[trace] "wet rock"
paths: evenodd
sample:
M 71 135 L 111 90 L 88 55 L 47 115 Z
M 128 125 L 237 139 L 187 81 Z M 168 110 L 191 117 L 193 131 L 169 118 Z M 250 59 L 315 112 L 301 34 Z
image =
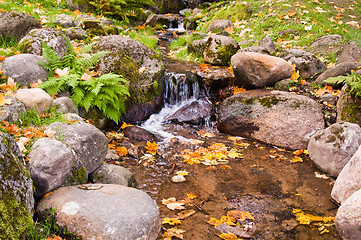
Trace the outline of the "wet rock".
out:
M 157 101 L 156 98 L 162 95 L 164 88 L 163 74 L 164 70 L 164 63 L 157 56 L 155 52 L 140 42 L 124 36 L 116 35 L 101 37 L 99 41 L 93 45 L 93 51 L 96 52 L 104 50 L 112 53 L 102 58 L 99 65 L 102 72 L 106 73 L 111 72 L 122 75 L 129 80 L 129 87 L 130 97 L 127 108 L 127 114 L 133 114 L 133 119 L 145 120 L 146 118 L 137 117 L 132 108 L 137 108 L 137 105 L 143 105 L 150 110 L 156 110 L 162 107 L 163 101 Z M 141 117 L 149 117 L 153 112 L 150 113 L 148 112 Z M 151 102 L 152 107 L 146 106 Z
M 321 37 L 316 39 L 316 40 L 311 43 L 310 47 L 314 47 L 314 48 L 327 46 L 340 44 L 342 42 L 343 38 L 342 36 L 337 34 L 332 34 L 334 35 L 325 35 Z
M 343 121 L 348 122 L 355 123 L 361 126 L 361 100 L 357 97 L 351 95 L 349 91 L 350 91 L 346 83 L 342 88 L 337 103 L 336 107 L 337 115 L 336 122 L 340 122 Z
M 35 197 L 40 199 L 47 193 L 61 186 L 86 183 L 88 178 L 83 169 L 83 177 L 81 174 L 83 166 L 78 162 L 73 151 L 67 146 L 61 142 L 53 138 L 41 138 L 35 142 L 29 154 L 29 161 L 28 168 L 33 181 L 34 187 L 36 188 Z
M 56 107 L 57 105 L 57 110 L 58 112 L 67 113 L 73 113 L 78 114 L 78 110 L 75 106 L 74 103 L 71 98 L 67 97 L 60 97 L 55 99 L 54 98 L 53 103 Z
M 192 11 L 192 12 L 191 16 L 184 19 L 184 26 L 186 30 L 196 30 L 196 29 L 198 25 L 197 20 L 201 19 L 203 17 L 202 12 L 200 9 L 196 8 L 195 7 Z
M 23 103 L 27 109 L 32 109 L 38 111 L 42 113 L 46 113 L 49 109 L 53 101 L 50 95 L 43 90 L 39 88 L 33 88 L 29 89 L 19 89 L 16 94 L 15 96 L 17 100 Z
M 343 47 L 337 55 L 338 58 L 337 63 L 348 62 L 356 62 L 360 60 L 361 56 L 361 48 L 356 42 L 352 41 L 350 41 Z
M 6 11 L 4 12 L 0 12 L 0 36 L 4 38 L 14 38 L 18 41 L 22 38 L 31 30 L 37 28 L 41 28 L 41 25 L 39 21 L 32 16 L 30 15 L 19 12 L 10 12 Z
M 69 39 L 73 40 L 77 39 L 78 40 L 82 40 L 88 36 L 88 33 L 84 30 L 78 27 L 71 27 L 73 28 L 68 28 L 63 30 L 65 34 Z
M 29 32 L 25 37 L 20 40 L 19 46 L 25 53 L 29 53 L 41 56 L 42 54 L 42 43 L 45 42 L 49 46 L 56 52 L 59 57 L 64 57 L 67 53 L 67 46 L 66 41 L 70 39 L 68 39 L 64 36 L 62 32 L 51 28 L 45 29 L 34 29 Z
M 0 121 L 14 122 L 20 120 L 22 117 L 26 112 L 25 105 L 17 100 L 16 98 L 12 97 L 5 97 L 5 99 L 11 99 L 11 104 L 9 105 L 5 104 L 5 105 L 1 107 L 0 112 Z
M 136 184 L 133 173 L 127 169 L 123 167 L 112 164 L 102 164 L 90 177 L 91 181 L 95 183 L 114 184 L 132 187 L 134 187 Z
M 202 100 L 196 100 L 182 107 L 177 111 L 173 114 L 165 118 L 166 122 L 167 121 L 179 123 L 188 123 L 198 125 L 204 123 L 211 118 L 212 115 L 214 115 L 213 105 L 208 101 Z
M 54 25 L 57 25 L 63 28 L 68 28 L 75 27 L 79 26 L 79 21 L 75 18 L 69 15 L 65 14 L 57 14 L 59 15 L 55 15 L 54 20 L 52 21 Z
M 228 98 L 219 105 L 217 127 L 222 132 L 237 136 L 255 139 L 266 143 L 285 148 L 294 149 L 305 149 L 311 136 L 319 130 L 324 128 L 324 123 L 322 110 L 319 104 L 313 100 L 305 96 L 293 94 L 288 92 L 261 90 L 251 90 L 240 93 Z
M 208 38 L 208 39 L 203 53 L 204 61 L 214 65 L 228 65 L 229 62 L 232 56 L 236 53 L 239 48 L 238 44 L 233 38 L 225 36 L 217 35 L 213 35 Z
M 153 14 L 153 15 L 148 16 L 147 21 L 146 19 L 145 25 L 152 26 L 161 25 L 161 26 L 165 25 L 168 29 L 169 27 L 176 28 L 178 27 L 178 21 L 176 16 L 174 15 L 157 14 Z
M 164 105 L 163 96 L 159 96 L 155 98 L 148 102 L 142 103 L 138 103 L 134 104 L 128 109 L 126 114 L 123 118 L 123 122 L 124 121 L 128 123 L 135 123 L 143 121 L 149 118 L 151 115 L 160 111 Z
M 316 82 L 323 85 L 326 85 L 333 86 L 338 84 L 327 83 L 323 81 L 331 77 L 344 76 L 351 73 L 352 70 L 356 70 L 360 65 L 359 63 L 353 62 L 344 62 L 339 64 L 338 64 L 333 67 L 329 69 L 328 69 L 317 77 Z
M 44 82 L 48 79 L 48 73 L 45 69 L 40 66 L 38 62 L 44 62 L 46 61 L 44 57 L 32 54 L 20 54 L 8 57 L 2 62 L 0 66 L 1 70 L 3 70 L 3 74 L 8 77 L 12 77 L 19 86 L 25 86 L 38 82 L 39 79 Z
M 54 136 L 56 139 L 62 142 L 71 147 L 74 151 L 78 159 L 85 168 L 85 173 L 88 174 L 94 172 L 102 163 L 105 159 L 107 151 L 108 145 L 108 141 L 105 135 L 98 129 L 94 126 L 81 121 L 76 123 L 68 125 L 63 123 L 57 122 L 50 124 L 46 130 L 50 130 L 56 132 Z
M 336 180 L 331 193 L 331 197 L 340 205 L 344 203 L 350 196 L 360 189 L 361 185 L 361 180 L 360 176 L 361 172 L 361 148 L 359 147 L 358 149 L 342 170 L 338 176 Z
M 312 53 L 298 49 L 289 49 L 287 50 L 286 50 L 282 57 L 284 59 L 289 62 L 296 65 L 296 70 L 298 70 L 301 77 L 305 79 L 311 78 L 312 77 L 317 74 L 318 74 L 327 69 L 326 65 L 314 56 Z
M 33 191 L 32 182 L 21 153 L 15 141 L 8 135 L 1 132 L 0 137 L 0 197 L 1 220 L 0 229 L 0 239 L 21 239 L 26 235 L 28 230 L 33 227 L 33 221 L 32 217 L 33 213 L 34 205 Z
M 158 141 L 158 140 L 157 136 L 150 132 L 142 128 L 135 126 L 129 126 L 122 130 L 125 137 L 129 138 L 130 140 L 141 141 L 149 141 L 151 142 Z
M 217 91 L 220 89 L 233 85 L 236 79 L 235 78 L 234 74 L 227 68 L 208 68 L 209 71 L 204 71 L 198 70 L 196 73 L 198 79 L 211 89 L 211 91 Z
M 261 40 L 260 39 L 259 46 L 262 47 L 266 48 L 269 53 L 271 53 L 275 51 L 276 50 L 276 46 L 270 37 L 266 37 Z
M 272 85 L 279 81 L 283 79 L 290 78 L 293 72 L 292 65 L 280 58 L 263 54 L 258 53 L 246 52 L 240 52 L 231 57 L 231 63 L 236 79 L 236 84 L 241 85 L 247 88 L 258 88 Z
M 329 175 L 336 178 L 344 167 L 348 162 L 360 146 L 361 142 L 361 128 L 359 125 L 346 122 L 342 122 L 340 123 L 336 123 L 325 129 L 319 131 L 312 136 L 308 144 L 308 148 L 310 159 L 319 167 Z
M 91 185 L 84 185 L 83 189 L 76 186 L 68 187 L 64 187 L 59 189 L 44 199 L 37 209 L 38 213 L 43 216 L 46 214 L 46 209 L 51 209 L 52 207 L 56 209 L 55 213 L 56 223 L 61 226 L 67 227 L 67 231 L 74 232 L 83 239 L 113 240 L 118 239 L 130 240 L 135 239 L 144 239 L 155 240 L 160 230 L 161 222 L 159 216 L 159 211 L 155 202 L 146 194 L 139 190 L 119 185 L 107 184 L 95 184 Z M 83 190 L 87 187 L 89 189 L 95 189 L 93 190 Z
M 206 37 L 206 38 L 199 40 L 195 40 L 188 44 L 187 49 L 187 51 L 191 53 L 195 53 L 197 55 L 203 56 L 203 53 L 204 51 L 209 37 Z
M 335 222 L 336 228 L 342 239 L 353 240 L 359 240 L 361 233 L 361 211 L 360 207 L 361 203 L 361 190 L 358 190 L 343 203 L 338 210 L 335 218 Z
M 231 21 L 222 19 L 218 19 L 220 20 L 213 20 L 211 24 L 209 26 L 207 30 L 207 33 L 212 32 L 216 33 L 225 30 L 227 28 L 233 28 L 233 23 Z
M 186 8 L 181 10 L 180 9 L 179 14 L 184 17 L 185 17 L 187 13 L 191 13 L 192 11 L 192 9 L 190 8 Z

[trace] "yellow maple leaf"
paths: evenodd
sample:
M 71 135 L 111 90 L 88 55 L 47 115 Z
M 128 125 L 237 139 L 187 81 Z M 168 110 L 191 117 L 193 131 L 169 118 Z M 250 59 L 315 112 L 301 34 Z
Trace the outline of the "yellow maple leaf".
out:
M 199 159 L 195 158 L 186 158 L 184 161 L 184 162 L 189 164 L 192 165 L 195 163 L 198 164 L 200 163 Z
M 128 151 L 126 147 L 118 147 L 114 149 L 117 153 L 119 156 L 124 156 L 128 154 Z
M 228 240 L 237 240 L 239 239 L 235 234 L 231 233 L 223 233 L 219 235 L 218 235 L 221 239 Z
M 227 156 L 231 158 L 242 158 L 243 154 L 238 152 L 234 150 L 229 151 L 227 152 Z
M 155 155 L 157 152 L 158 148 L 158 144 L 155 142 L 152 143 L 152 142 L 147 141 L 147 146 L 146 148 L 148 153 Z
M 177 171 L 176 174 L 179 175 L 185 176 L 189 174 L 189 172 L 185 171 Z
M 323 88 L 321 88 L 317 90 L 315 90 L 315 95 L 317 96 L 321 96 L 327 93 L 332 93 L 333 91 L 332 87 L 327 85 Z
M 227 217 L 233 221 L 235 221 L 237 220 L 242 222 L 246 220 L 247 219 L 251 220 L 255 220 L 255 219 L 252 214 L 248 213 L 249 212 L 239 211 L 231 211 L 227 212 Z
M 293 154 L 297 156 L 301 155 L 304 151 L 303 149 L 300 149 L 293 152 Z
M 296 156 L 291 160 L 296 163 L 297 162 L 303 162 L 303 159 L 301 157 L 297 156 Z
M 121 128 L 121 129 L 125 129 L 127 127 L 132 126 L 134 125 L 128 124 L 125 122 L 123 122 Z
M 293 70 L 293 72 L 291 76 L 291 80 L 295 81 L 296 80 L 300 77 L 300 75 L 298 70 L 296 70 L 296 65 L 294 64 L 292 64 Z
M 233 94 L 235 95 L 239 93 L 247 91 L 245 90 L 247 89 L 236 87 L 238 86 L 234 86 L 233 88 L 234 92 Z
M 197 198 L 197 195 L 192 192 L 191 193 L 187 193 L 187 197 L 190 199 L 194 199 Z
M 334 217 L 328 217 L 316 216 L 311 214 L 307 214 L 302 211 L 303 210 L 297 209 L 293 209 L 293 213 L 296 217 L 296 220 L 300 222 L 300 224 L 306 225 L 310 225 L 313 222 L 322 222 L 326 223 L 335 221 L 334 220 Z
M 172 225 L 181 224 L 181 221 L 177 218 L 170 218 L 164 217 L 166 218 L 163 218 L 162 224 L 167 224 Z

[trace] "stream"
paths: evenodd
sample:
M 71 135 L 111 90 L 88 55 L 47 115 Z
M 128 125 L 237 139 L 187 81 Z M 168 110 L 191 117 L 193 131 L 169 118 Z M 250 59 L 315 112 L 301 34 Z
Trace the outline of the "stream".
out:
M 231 211 L 247 212 L 253 216 L 239 222 L 243 227 L 250 226 L 244 236 L 253 239 L 299 239 L 306 240 L 323 239 L 328 240 L 341 239 L 333 224 L 321 222 L 313 222 L 309 225 L 302 225 L 297 221 L 293 210 L 298 209 L 310 214 L 318 216 L 335 216 L 338 206 L 332 202 L 330 197 L 333 181 L 320 173 L 310 160 L 307 155 L 302 153 L 298 156 L 302 161 L 294 161 L 295 153 L 251 140 L 219 133 L 214 122 L 208 119 L 199 125 L 170 123 L 164 120 L 182 107 L 193 102 L 207 101 L 207 91 L 197 82 L 188 81 L 185 73 L 191 68 L 197 68 L 191 64 L 180 63 L 165 60 L 166 64 L 166 76 L 165 107 L 157 114 L 152 115 L 141 127 L 161 137 L 162 141 L 158 142 L 158 152 L 154 157 L 124 158 L 116 163 L 132 171 L 138 184 L 137 188 L 146 192 L 155 200 L 160 210 L 161 218 L 180 218 L 181 224 L 175 225 L 163 224 L 158 239 L 162 239 L 163 234 L 169 229 L 174 228 L 186 230 L 182 233 L 184 240 L 196 240 L 201 239 L 216 240 L 221 231 L 209 223 L 210 218 L 219 219 Z M 170 210 L 161 200 L 175 197 L 177 201 L 183 200 L 184 209 L 178 210 Z M 171 179 L 178 171 L 186 171 L 185 182 L 174 183 Z M 185 162 L 186 159 L 196 160 L 198 156 L 210 152 L 215 155 L 210 157 L 211 161 Z M 144 155 L 146 142 L 139 142 L 131 141 Z M 124 144 L 123 140 L 113 140 L 113 144 Z M 193 213 L 185 217 L 179 217 L 178 213 Z M 216 156 L 220 152 L 227 154 L 220 159 Z M 236 154 L 231 158 L 230 152 Z

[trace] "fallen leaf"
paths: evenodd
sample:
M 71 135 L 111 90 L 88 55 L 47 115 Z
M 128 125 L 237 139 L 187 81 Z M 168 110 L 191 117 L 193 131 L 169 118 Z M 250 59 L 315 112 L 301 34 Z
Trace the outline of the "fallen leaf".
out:
M 203 144 L 204 142 L 204 141 L 196 139 L 191 139 L 190 143 L 195 145 L 199 144 Z
M 0 56 L 0 61 L 4 61 L 6 57 L 7 56 L 1 55 Z
M 148 153 L 155 155 L 157 152 L 158 148 L 158 144 L 155 142 L 152 143 L 152 142 L 147 141 L 147 146 L 146 148 Z
M 199 64 L 199 65 L 201 68 L 199 70 L 205 73 L 209 72 L 208 65 L 203 63 Z
M 183 237 L 182 233 L 186 232 L 186 230 L 175 228 L 169 228 L 171 229 L 167 229 L 167 231 L 163 234 L 162 239 L 163 240 L 172 240 L 172 237 L 177 237 L 175 238 L 183 239 Z
M 294 163 L 299 162 L 303 162 L 303 159 L 300 157 L 299 156 L 295 156 L 292 160 Z
M 120 156 L 126 156 L 128 153 L 128 149 L 125 147 L 118 147 L 113 150 L 116 151 L 116 153 Z
M 234 28 L 232 27 L 228 27 L 224 29 L 224 31 L 230 34 L 234 33 Z
M 206 138 L 207 137 L 212 138 L 216 136 L 212 133 L 201 130 L 196 132 L 198 133 L 197 134 L 201 136 L 202 138 Z
M 300 149 L 293 152 L 293 154 L 297 156 L 301 155 L 304 151 L 303 149 Z
M 177 171 L 176 174 L 179 175 L 185 176 L 189 174 L 189 172 L 185 171 Z
M 0 96 L 0 106 L 9 105 L 11 105 L 12 101 L 13 100 L 9 98 L 5 98 L 1 93 Z
M 146 67 L 140 67 L 142 68 L 138 69 L 138 72 L 141 74 L 143 74 L 146 69 Z
M 21 138 L 17 141 L 16 142 L 21 152 L 24 152 L 26 149 L 25 145 L 30 141 L 30 139 L 26 137 L 19 137 Z
M 232 167 L 228 165 L 221 165 L 221 168 L 226 169 L 232 169 Z
M 180 218 L 181 220 L 186 218 L 194 214 L 195 213 L 197 212 L 194 210 L 189 210 L 187 211 L 181 212 L 177 214 L 179 220 Z
M 69 69 L 67 68 L 62 69 L 56 68 L 54 71 L 55 74 L 59 77 L 69 75 Z
M 306 225 L 310 225 L 313 222 L 322 222 L 326 223 L 330 222 L 334 222 L 334 217 L 328 217 L 316 216 L 311 214 L 307 214 L 302 211 L 303 210 L 297 209 L 293 209 L 293 213 L 296 217 L 296 220 L 300 222 L 300 224 Z
M 231 233 L 223 233 L 219 235 L 218 235 L 221 239 L 228 240 L 237 240 L 239 239 L 235 234 Z
M 132 126 L 134 125 L 128 124 L 125 122 L 123 122 L 121 128 L 121 129 L 125 129 L 127 127 Z
M 45 239 L 46 240 L 62 240 L 64 239 L 56 235 L 52 235 L 52 236 Z
M 171 209 L 172 210 L 176 210 L 174 209 L 181 210 L 185 208 L 183 205 L 186 203 L 184 202 L 186 201 L 182 200 L 177 201 L 175 197 L 170 197 L 172 198 L 164 199 L 163 198 L 162 203 L 167 206 L 167 208 Z
M 38 83 L 32 83 L 30 84 L 31 88 L 38 88 L 40 84 L 41 85 L 43 83 L 39 78 L 37 82 Z
M 321 174 L 317 172 L 313 172 L 315 173 L 315 177 L 322 179 L 329 179 L 329 177 L 324 174 Z
M 293 70 L 293 72 L 291 76 L 291 80 L 295 80 L 294 81 L 298 79 L 300 76 L 299 72 L 300 71 L 296 70 L 296 65 L 294 64 L 292 64 Z
M 241 222 L 245 221 L 247 219 L 251 220 L 255 220 L 255 219 L 252 214 L 248 213 L 249 212 L 239 211 L 229 211 L 228 213 L 227 211 L 227 216 L 234 221 L 238 221 L 237 220 Z
M 197 195 L 192 192 L 191 193 L 187 193 L 187 197 L 192 200 L 193 199 L 197 198 Z
M 82 75 L 80 80 L 85 81 L 89 80 L 93 78 L 93 76 L 87 73 L 83 73 L 83 75 Z
M 327 93 L 332 93 L 333 91 L 332 87 L 327 85 L 323 88 L 321 88 L 317 90 L 315 90 L 315 95 L 317 96 L 321 96 Z
M 163 218 L 162 224 L 167 224 L 172 225 L 181 224 L 181 221 L 177 218 L 169 218 L 165 217 L 167 218 Z
M 78 10 L 74 10 L 73 13 L 78 16 L 80 16 L 82 13 Z
M 246 90 L 247 89 L 236 87 L 238 86 L 234 86 L 233 89 L 233 94 L 235 95 L 239 93 L 245 92 Z
M 294 11 L 290 11 L 290 13 L 289 11 L 287 15 L 290 17 L 294 16 L 295 14 L 296 16 L 296 12 Z
M 52 138 L 54 138 L 54 137 L 57 132 L 53 130 L 49 129 L 46 129 L 44 132 L 45 136 Z

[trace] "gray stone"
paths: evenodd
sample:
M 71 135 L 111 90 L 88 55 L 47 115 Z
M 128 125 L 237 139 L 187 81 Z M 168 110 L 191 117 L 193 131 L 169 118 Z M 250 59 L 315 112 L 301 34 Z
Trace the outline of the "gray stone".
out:
M 240 52 L 231 57 L 231 63 L 236 79 L 236 84 L 241 85 L 247 88 L 258 88 L 266 86 L 274 85 L 278 81 L 291 77 L 293 70 L 292 65 L 280 58 L 263 54 L 250 52 Z
M 18 41 L 22 38 L 31 30 L 35 28 L 41 28 L 41 25 L 39 21 L 32 16 L 30 15 L 19 12 L 10 12 L 6 11 L 4 12 L 0 12 L 0 36 L 4 38 L 14 38 Z
M 361 126 L 361 99 L 358 97 L 356 97 L 351 94 L 347 84 L 346 84 L 342 87 L 340 95 L 339 96 L 336 107 L 337 115 L 336 122 L 340 122 L 343 121 L 348 122 L 355 123 Z
M 329 175 L 336 178 L 344 167 L 348 162 L 360 146 L 361 142 L 361 128 L 359 125 L 346 122 L 342 122 L 340 123 L 336 123 L 325 129 L 319 131 L 312 136 L 308 144 L 308 149 L 310 158 L 315 164 Z
M 342 204 L 338 210 L 335 218 L 335 222 L 336 228 L 342 239 L 347 240 L 359 240 L 361 235 L 361 207 L 360 209 L 361 201 L 361 190 L 358 190 L 352 195 Z
M 81 24 L 84 30 L 85 30 L 90 34 L 92 34 L 98 36 L 103 36 L 107 35 L 107 31 L 106 30 L 100 21 L 96 19 L 86 19 L 81 22 Z
M 81 121 L 73 124 L 68 125 L 63 123 L 57 122 L 50 124 L 47 129 L 48 130 L 56 131 L 55 138 L 64 143 L 70 147 L 74 150 L 78 159 L 82 164 L 85 168 L 86 175 L 87 174 L 94 172 L 102 163 L 105 159 L 107 151 L 108 145 L 108 141 L 105 135 L 98 129 L 94 126 Z
M 68 6 L 71 10 L 78 10 L 82 12 L 93 11 L 94 9 L 87 1 L 71 0 L 66 0 L 66 2 Z
M 63 28 L 79 27 L 79 20 L 69 15 L 65 14 L 57 14 L 59 15 L 55 15 L 54 20 L 51 22 L 55 25 L 57 25 Z
M 361 46 L 355 42 L 354 41 L 350 41 L 343 47 L 337 55 L 338 58 L 337 63 L 348 62 L 356 62 L 360 60 L 361 56 Z
M 167 28 L 171 27 L 176 28 L 178 27 L 178 21 L 176 16 L 174 15 L 157 14 L 153 14 L 153 15 L 148 16 L 145 23 L 144 24 L 149 26 L 153 26 L 153 27 L 157 25 L 166 26 Z
M 319 130 L 324 128 L 324 120 L 321 106 L 316 102 L 308 97 L 287 92 L 263 90 L 258 89 L 242 92 L 228 98 L 221 103 L 218 108 L 218 116 L 217 127 L 222 132 L 237 136 L 255 139 L 269 144 L 285 148 L 294 149 L 305 149 L 311 136 Z
M 335 182 L 331 193 L 331 197 L 340 205 L 344 203 L 350 196 L 361 188 L 361 146 L 358 149 L 342 170 L 338 176 Z
M 208 70 L 210 71 L 207 71 L 197 70 L 196 74 L 198 79 L 200 79 L 205 85 L 209 87 L 211 91 L 219 91 L 219 89 L 225 88 L 225 87 L 233 85 L 235 81 L 235 77 L 233 73 L 233 72 L 226 68 L 215 68 L 209 67 Z
M 62 117 L 64 120 L 69 121 L 83 121 L 83 120 L 78 114 L 72 113 L 65 113 L 67 114 L 63 114 Z
M 33 181 L 33 183 L 36 189 L 35 195 L 37 198 L 41 198 L 47 193 L 61 186 L 86 183 L 88 178 L 84 170 L 80 169 L 83 167 L 77 160 L 74 152 L 67 146 L 63 143 L 53 138 L 41 138 L 35 142 L 29 154 L 29 161 L 28 168 Z M 83 176 L 79 176 L 81 172 L 84 172 Z
M 229 27 L 232 27 L 233 29 L 233 23 L 231 21 L 227 20 L 219 19 L 221 20 L 216 20 L 212 21 L 212 22 L 209 26 L 207 30 L 207 33 L 212 32 L 217 33 L 215 32 L 220 32 Z
M 262 46 L 251 46 L 243 48 L 242 48 L 238 51 L 241 52 L 252 52 L 264 54 L 270 54 L 269 50 L 266 48 Z
M 195 40 L 188 44 L 187 49 L 187 51 L 191 53 L 195 53 L 197 55 L 203 56 L 203 53 L 207 42 L 209 37 L 206 37 L 206 38 L 199 40 Z
M 19 43 L 19 47 L 26 53 L 30 53 L 38 55 L 42 55 L 42 42 L 45 42 L 49 46 L 56 52 L 59 57 L 64 57 L 67 53 L 67 46 L 66 41 L 68 40 L 64 34 L 60 31 L 50 28 L 45 29 L 34 29 L 29 32 L 25 37 L 21 39 Z
M 325 94 L 321 96 L 320 95 L 320 99 L 334 106 L 336 105 L 337 101 L 337 96 L 336 96 L 331 93 L 327 93 Z
M 316 40 L 312 42 L 310 46 L 313 47 L 321 47 L 333 45 L 336 45 L 342 42 L 343 38 L 342 36 L 337 34 L 332 34 L 334 35 L 326 35 L 316 39 Z
M 124 136 L 130 139 L 130 140 L 141 141 L 149 141 L 154 142 L 159 140 L 157 136 L 147 130 L 137 126 L 129 126 L 125 128 L 124 127 L 123 132 Z
M 99 188 L 94 190 L 85 190 L 76 186 L 60 188 L 42 201 L 36 211 L 43 216 L 46 209 L 55 208 L 55 218 L 58 225 L 67 227 L 67 231 L 74 232 L 83 239 L 114 240 L 120 239 L 125 240 L 144 239 L 155 240 L 160 230 L 161 222 L 159 216 L 159 211 L 155 202 L 146 194 L 139 190 L 119 185 L 107 184 L 94 184 L 85 186 Z
M 37 55 L 31 54 L 20 54 L 5 58 L 5 60 L 1 63 L 0 67 L 3 72 L 5 76 L 13 78 L 19 86 L 24 86 L 29 85 L 32 83 L 37 83 L 39 79 L 44 82 L 48 79 L 48 72 L 43 68 L 39 64 L 39 62 L 46 62 L 45 58 Z
M 208 39 L 203 53 L 204 61 L 210 63 L 214 65 L 228 65 L 229 62 L 232 56 L 236 53 L 239 48 L 238 44 L 233 38 L 225 36 L 217 35 L 211 35 Z
M 19 120 L 24 116 L 26 112 L 25 105 L 22 103 L 16 100 L 16 98 L 12 97 L 5 97 L 5 99 L 11 99 L 11 104 L 2 106 L 0 110 L 0 121 L 14 122 Z
M 0 239 L 22 239 L 26 234 L 29 229 L 33 227 L 33 220 L 32 218 L 34 206 L 33 190 L 31 178 L 24 161 L 22 155 L 16 142 L 8 135 L 1 132 L 0 135 L 0 210 L 1 214 L 0 235 Z M 15 223 L 22 223 L 20 224 L 13 224 Z
M 15 95 L 16 99 L 23 103 L 27 109 L 32 109 L 38 111 L 42 113 L 46 113 L 49 109 L 53 101 L 50 95 L 48 94 L 43 90 L 39 88 L 33 88 L 29 89 L 19 89 Z
M 270 54 L 276 50 L 276 46 L 270 37 L 266 37 L 261 40 L 260 39 L 259 46 L 266 48 Z
M 360 65 L 359 63 L 353 62 L 345 62 L 338 64 L 331 68 L 325 71 L 317 77 L 316 82 L 320 84 L 325 85 L 333 86 L 338 85 L 335 83 L 330 83 L 322 82 L 325 80 L 331 77 L 344 76 L 351 73 L 352 70 L 356 70 Z
M 74 103 L 71 98 L 67 97 L 60 97 L 53 100 L 53 105 L 57 106 L 57 110 L 58 112 L 67 113 L 73 113 L 78 114 L 78 110 L 75 106 Z
M 301 77 L 302 78 L 307 79 L 312 77 L 317 74 L 318 74 L 327 69 L 326 65 L 318 59 L 311 53 L 303 50 L 297 49 L 289 49 L 287 50 L 286 50 L 282 57 L 284 59 L 296 65 L 296 70 L 298 70 Z
M 282 37 L 286 37 L 286 38 L 290 37 L 299 36 L 300 34 L 300 33 L 296 31 L 298 30 L 293 29 L 287 29 L 280 31 L 278 34 Z
M 68 38 L 72 40 L 82 40 L 87 37 L 88 37 L 88 32 L 78 27 L 71 27 L 73 28 L 68 28 L 63 30 L 63 31 Z
M 133 173 L 131 172 L 127 169 L 123 167 L 112 164 L 102 164 L 91 176 L 91 178 L 92 182 L 97 183 L 111 184 L 115 184 L 132 187 L 136 185 L 136 184 Z

